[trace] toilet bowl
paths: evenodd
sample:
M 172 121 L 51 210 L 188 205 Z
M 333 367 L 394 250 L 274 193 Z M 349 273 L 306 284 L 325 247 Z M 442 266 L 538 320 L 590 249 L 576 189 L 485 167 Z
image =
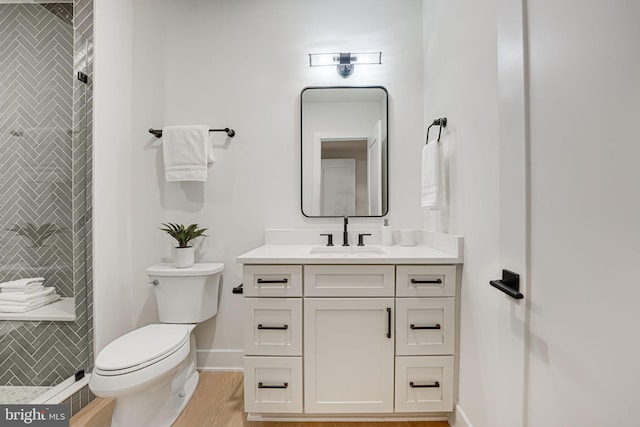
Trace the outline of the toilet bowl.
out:
M 180 414 L 192 396 L 198 382 L 198 373 L 196 369 L 196 344 L 193 332 L 198 323 L 214 316 L 217 312 L 218 287 L 223 264 L 197 264 L 189 268 L 175 268 L 168 264 L 159 264 L 148 268 L 146 272 L 153 281 L 160 321 L 165 323 L 147 325 L 118 338 L 106 346 L 97 356 L 89 384 L 91 390 L 97 396 L 115 398 L 115 404 L 111 427 L 169 427 Z

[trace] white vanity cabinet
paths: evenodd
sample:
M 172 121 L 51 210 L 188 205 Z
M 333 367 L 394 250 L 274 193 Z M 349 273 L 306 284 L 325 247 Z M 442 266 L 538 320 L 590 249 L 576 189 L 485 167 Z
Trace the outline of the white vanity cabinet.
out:
M 268 418 L 269 414 L 294 415 L 315 419 L 333 415 L 369 414 L 380 417 L 426 416 L 430 413 L 442 414 L 453 411 L 454 375 L 453 371 L 456 340 L 456 265 L 420 265 L 370 264 L 336 264 L 266 265 L 246 264 L 244 268 L 245 350 L 245 410 Z

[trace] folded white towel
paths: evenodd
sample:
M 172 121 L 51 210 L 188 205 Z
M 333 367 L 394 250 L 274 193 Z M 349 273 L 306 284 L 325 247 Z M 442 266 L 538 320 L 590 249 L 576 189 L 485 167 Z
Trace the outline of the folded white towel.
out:
M 0 301 L 0 305 L 5 306 L 17 306 L 15 307 L 34 305 L 32 304 L 37 304 L 42 301 L 50 299 L 53 296 L 57 295 L 60 296 L 56 293 L 52 293 L 47 295 L 42 296 L 26 301 Z
M 54 294 L 47 297 L 39 299 L 37 302 L 33 302 L 27 305 L 5 305 L 4 303 L 0 303 L 0 312 L 11 313 L 22 313 L 30 311 L 36 309 L 54 302 L 60 299 L 60 295 Z
M 422 148 L 422 187 L 421 206 L 433 210 L 440 210 L 445 208 L 446 202 L 446 186 L 445 173 L 441 151 L 440 143 L 436 140 L 432 140 Z
M 212 146 L 209 141 L 209 127 L 206 125 L 192 125 L 190 126 L 168 126 L 163 128 L 162 139 L 163 152 L 165 171 L 165 178 L 167 182 L 180 181 L 206 181 L 207 177 L 207 167 L 208 163 L 213 163 L 214 159 Z
M 27 302 L 55 293 L 55 287 L 45 287 L 44 289 L 38 292 L 30 293 L 6 293 L 4 292 L 0 293 L 0 304 L 6 301 L 13 302 Z
M 38 292 L 44 289 L 44 286 L 41 281 L 40 284 L 36 283 L 33 284 L 33 286 L 30 285 L 25 288 L 5 288 L 0 290 L 0 293 L 19 294 L 29 294 L 33 293 Z
M 41 277 L 35 278 L 29 278 L 21 279 L 0 283 L 0 289 L 4 290 L 7 289 L 25 289 L 29 287 L 33 287 L 41 285 L 45 279 Z

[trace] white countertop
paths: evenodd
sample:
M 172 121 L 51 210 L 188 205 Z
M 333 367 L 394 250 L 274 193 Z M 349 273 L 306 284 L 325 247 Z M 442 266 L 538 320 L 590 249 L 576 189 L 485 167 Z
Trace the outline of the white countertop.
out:
M 350 254 L 339 253 L 343 249 L 339 246 L 333 246 L 337 253 L 330 253 L 310 254 L 312 248 L 325 248 L 327 246 L 302 244 L 266 244 L 241 255 L 236 258 L 238 263 L 247 264 L 459 264 L 463 262 L 461 256 L 440 251 L 425 245 L 419 245 L 408 247 L 395 245 L 395 246 L 368 245 L 363 248 L 380 248 L 384 254 L 354 252 Z M 357 251 L 358 246 L 351 246 L 350 249 Z

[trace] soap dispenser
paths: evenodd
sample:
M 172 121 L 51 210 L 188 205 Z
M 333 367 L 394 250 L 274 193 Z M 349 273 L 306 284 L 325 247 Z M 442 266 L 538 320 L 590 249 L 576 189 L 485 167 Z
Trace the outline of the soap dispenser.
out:
M 384 223 L 381 227 L 381 245 L 384 246 L 391 246 L 392 244 L 392 230 L 390 226 L 389 225 L 389 219 L 385 218 Z

